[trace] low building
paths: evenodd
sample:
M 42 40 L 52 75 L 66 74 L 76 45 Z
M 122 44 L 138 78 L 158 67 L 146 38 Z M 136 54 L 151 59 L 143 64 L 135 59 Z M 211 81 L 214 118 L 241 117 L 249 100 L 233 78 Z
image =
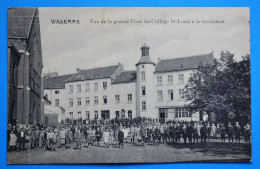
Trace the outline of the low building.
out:
M 44 112 L 45 110 L 44 115 L 44 122 L 43 124 L 47 127 L 58 126 L 59 122 L 58 124 L 58 118 L 59 114 L 56 113 L 45 109 Z

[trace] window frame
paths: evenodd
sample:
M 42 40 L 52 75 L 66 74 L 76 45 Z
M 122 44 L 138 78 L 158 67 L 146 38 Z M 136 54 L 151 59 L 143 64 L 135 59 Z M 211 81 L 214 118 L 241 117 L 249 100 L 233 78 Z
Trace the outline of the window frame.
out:
M 162 76 L 157 76 L 157 85 L 159 86 L 163 85 L 162 80 Z

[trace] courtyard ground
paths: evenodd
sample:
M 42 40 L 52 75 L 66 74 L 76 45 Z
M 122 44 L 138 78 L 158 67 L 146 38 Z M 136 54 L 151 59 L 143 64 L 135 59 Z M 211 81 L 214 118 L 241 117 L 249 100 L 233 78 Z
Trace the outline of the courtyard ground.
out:
M 108 148 L 101 144 L 100 146 L 92 146 L 91 148 L 87 148 L 86 143 L 83 143 L 81 149 L 74 149 L 72 144 L 71 148 L 65 149 L 60 149 L 56 147 L 56 151 L 28 149 L 28 143 L 25 151 L 7 151 L 7 164 L 61 164 L 68 163 L 66 164 L 98 163 L 145 163 L 168 162 L 212 162 L 216 161 L 241 162 L 247 162 L 251 161 L 251 145 L 243 143 L 239 144 L 231 143 L 210 142 L 205 144 L 197 143 L 199 144 L 185 144 L 171 145 L 161 144 L 158 146 L 151 144 L 147 144 L 143 147 L 135 145 L 126 142 L 123 149 L 119 149 L 117 145 L 114 145 Z

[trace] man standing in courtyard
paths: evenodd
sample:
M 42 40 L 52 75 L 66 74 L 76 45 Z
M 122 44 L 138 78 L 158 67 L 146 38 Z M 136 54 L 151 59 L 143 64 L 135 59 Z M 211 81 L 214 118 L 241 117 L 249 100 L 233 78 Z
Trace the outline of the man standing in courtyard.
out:
M 120 128 L 118 134 L 119 148 L 121 147 L 123 150 L 123 143 L 124 137 L 124 133 Z

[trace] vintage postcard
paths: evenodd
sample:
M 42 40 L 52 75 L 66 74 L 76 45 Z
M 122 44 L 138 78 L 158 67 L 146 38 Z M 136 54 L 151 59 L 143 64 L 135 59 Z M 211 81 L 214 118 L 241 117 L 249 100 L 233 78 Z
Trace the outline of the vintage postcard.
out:
M 250 31 L 249 8 L 166 8 L 8 8 L 8 90 L 7 164 L 75 164 L 98 163 L 151 163 L 186 162 L 251 162 L 251 128 Z

